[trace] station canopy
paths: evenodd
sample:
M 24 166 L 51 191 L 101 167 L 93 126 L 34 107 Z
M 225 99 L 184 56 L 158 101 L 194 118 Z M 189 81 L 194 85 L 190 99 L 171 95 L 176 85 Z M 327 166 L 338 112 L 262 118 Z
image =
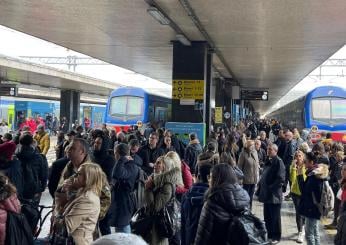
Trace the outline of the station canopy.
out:
M 177 40 L 176 34 L 182 34 L 191 41 L 211 40 L 214 51 L 213 66 L 221 77 L 230 78 L 244 88 L 258 88 L 268 90 L 270 100 L 253 102 L 256 111 L 265 112 L 303 78 L 344 45 L 346 38 L 346 0 L 340 0 L 256 0 L 155 0 L 96 0 L 71 1 L 65 0 L 2 0 L 0 4 L 0 24 L 19 31 L 35 36 L 110 63 L 168 83 L 172 82 L 172 40 Z M 162 25 L 147 12 L 149 7 L 154 7 L 160 11 L 155 14 L 162 14 L 169 19 L 169 25 Z

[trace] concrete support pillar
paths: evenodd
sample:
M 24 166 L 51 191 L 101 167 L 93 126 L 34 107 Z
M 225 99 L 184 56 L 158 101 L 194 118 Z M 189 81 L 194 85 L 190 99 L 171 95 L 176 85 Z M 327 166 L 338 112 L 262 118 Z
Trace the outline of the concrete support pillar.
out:
M 70 130 L 71 130 L 72 126 L 72 123 L 79 121 L 80 115 L 80 92 L 76 91 L 68 90 L 62 90 L 61 92 L 60 105 L 60 120 L 61 122 L 64 117 L 66 118 L 68 123 L 67 124 L 68 126 L 64 128 Z
M 172 121 L 179 122 L 206 123 L 206 131 L 208 135 L 211 117 L 210 108 L 210 94 L 212 67 L 211 69 L 212 58 L 212 54 L 208 53 L 208 44 L 205 42 L 191 42 L 191 46 L 186 46 L 177 41 L 173 41 L 173 84 L 172 101 Z

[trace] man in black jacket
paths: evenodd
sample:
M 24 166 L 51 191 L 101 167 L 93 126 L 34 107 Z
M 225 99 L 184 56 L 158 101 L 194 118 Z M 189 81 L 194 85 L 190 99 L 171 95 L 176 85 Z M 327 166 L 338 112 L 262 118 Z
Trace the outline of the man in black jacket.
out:
M 115 163 L 115 159 L 110 155 L 108 153 L 108 141 L 102 136 L 98 136 L 94 141 L 93 147 L 93 151 L 91 156 L 91 160 L 96 163 L 99 164 L 103 171 L 107 177 L 108 182 L 111 183 L 112 177 L 112 171 Z M 101 220 L 100 219 L 99 225 L 100 231 L 102 235 L 106 235 L 111 234 L 110 224 L 109 226 L 110 213 L 108 212 L 105 217 Z
M 135 139 L 133 139 L 129 141 L 130 155 L 131 156 L 138 167 L 142 168 L 143 164 L 143 160 L 142 159 L 138 154 L 139 148 L 140 148 L 140 144 L 139 140 Z
M 289 182 L 289 176 L 290 166 L 293 160 L 294 156 L 294 147 L 292 143 L 293 135 L 294 134 L 290 131 L 287 131 L 285 134 L 285 140 L 286 140 L 285 144 L 285 148 L 282 160 L 285 166 L 286 175 L 285 178 L 285 182 L 283 188 L 283 192 L 286 192 L 287 186 Z
M 184 159 L 189 166 L 190 168 L 191 174 L 193 174 L 194 176 L 195 172 L 196 164 L 198 159 L 198 155 L 202 153 L 203 150 L 198 139 L 196 134 L 195 133 L 191 133 L 189 136 L 190 141 L 188 146 L 186 148 L 185 152 Z
M 140 156 L 143 161 L 143 167 L 142 165 L 143 170 L 147 173 L 148 176 L 152 174 L 153 172 L 154 163 L 156 162 L 157 158 L 163 155 L 164 155 L 164 151 L 160 148 L 158 146 L 158 135 L 156 132 L 152 132 L 149 137 L 149 143 L 140 148 L 138 155 Z
M 111 212 L 111 226 L 115 227 L 117 232 L 130 233 L 131 231 L 130 223 L 131 217 L 135 210 L 135 204 L 131 194 L 135 187 L 136 180 L 139 175 L 139 169 L 133 160 L 128 160 L 130 159 L 129 152 L 129 146 L 123 143 L 119 143 L 116 147 L 114 151 L 117 162 L 116 163 L 113 170 L 112 177 L 113 186 L 112 193 L 112 201 L 110 210 Z
M 259 201 L 264 203 L 264 219 L 266 227 L 268 233 L 268 237 L 272 242 L 272 244 L 276 244 L 280 241 L 281 237 L 281 214 L 282 192 L 282 187 L 284 183 L 285 179 L 285 167 L 282 160 L 277 156 L 278 147 L 274 144 L 269 144 L 267 149 L 269 158 L 266 163 L 259 184 Z
M 181 206 L 181 245 L 189 245 L 194 243 L 200 216 L 204 202 L 204 195 L 209 188 L 208 179 L 212 166 L 208 164 L 206 165 L 202 165 L 199 169 L 199 173 L 197 177 L 197 183 L 193 184 L 190 190 L 183 196 Z

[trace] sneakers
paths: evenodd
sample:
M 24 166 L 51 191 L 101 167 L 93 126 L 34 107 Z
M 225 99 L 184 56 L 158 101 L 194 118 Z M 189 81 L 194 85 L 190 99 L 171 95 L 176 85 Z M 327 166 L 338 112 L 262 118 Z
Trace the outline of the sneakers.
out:
M 270 240 L 270 244 L 274 245 L 272 244 L 277 244 L 281 241 L 275 240 Z
M 304 239 L 304 235 L 303 232 L 298 232 L 298 236 L 296 240 L 297 243 L 303 243 Z

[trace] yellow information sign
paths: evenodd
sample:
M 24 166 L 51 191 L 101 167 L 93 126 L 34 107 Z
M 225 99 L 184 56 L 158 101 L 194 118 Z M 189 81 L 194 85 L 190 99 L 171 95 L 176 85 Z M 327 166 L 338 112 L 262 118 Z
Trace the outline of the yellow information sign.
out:
M 172 85 L 172 95 L 173 99 L 194 99 L 203 100 L 204 96 L 204 80 L 173 80 Z
M 220 125 L 223 121 L 223 116 L 222 107 L 215 107 L 215 123 L 220 123 Z

